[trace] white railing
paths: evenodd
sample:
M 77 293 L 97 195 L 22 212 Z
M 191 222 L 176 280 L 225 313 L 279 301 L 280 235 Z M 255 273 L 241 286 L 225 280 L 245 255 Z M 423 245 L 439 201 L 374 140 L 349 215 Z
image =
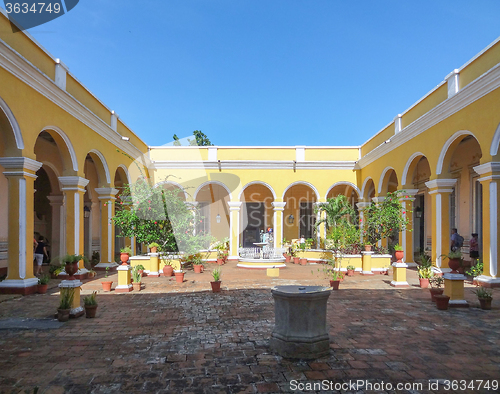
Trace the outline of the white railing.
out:
M 239 248 L 238 251 L 240 257 L 250 259 L 271 259 L 282 258 L 287 248 L 283 248 L 263 247 L 264 248 L 256 247 L 248 247 L 246 248 Z

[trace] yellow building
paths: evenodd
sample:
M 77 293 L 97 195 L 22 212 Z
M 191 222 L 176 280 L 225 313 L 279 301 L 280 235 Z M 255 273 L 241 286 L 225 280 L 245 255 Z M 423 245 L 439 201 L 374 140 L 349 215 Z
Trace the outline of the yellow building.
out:
M 113 266 L 116 249 L 126 243 L 135 246 L 134 240 L 117 239 L 109 219 L 113 216 L 115 200 L 123 184 L 137 181 L 143 172 L 157 187 L 178 188 L 186 202 L 198 206 L 206 220 L 199 224 L 199 231 L 208 231 L 220 239 L 230 237 L 230 259 L 238 259 L 238 248 L 258 242 L 261 229 L 273 228 L 275 246 L 280 247 L 283 239 L 317 238 L 317 246 L 322 245 L 326 229 L 313 236 L 314 205 L 338 194 L 345 194 L 361 213 L 366 204 L 383 199 L 389 191 L 404 190 L 401 195 L 413 225 L 413 231 L 400 234 L 405 250 L 405 261 L 411 263 L 418 252 L 428 250 L 437 269 L 447 272 L 448 268 L 440 256 L 449 250 L 450 229 L 456 227 L 468 242 L 471 233 L 478 232 L 485 269 L 480 282 L 490 286 L 500 285 L 498 248 L 500 159 L 500 40 L 496 41 L 466 64 L 450 73 L 440 84 L 361 146 L 207 147 L 149 147 L 110 109 L 81 84 L 64 63 L 52 56 L 26 32 L 10 34 L 6 17 L 2 10 L 0 25 L 0 269 L 8 275 L 0 284 L 0 292 L 31 293 L 38 280 L 33 275 L 33 236 L 41 234 L 49 241 L 52 256 L 100 253 L 100 267 Z

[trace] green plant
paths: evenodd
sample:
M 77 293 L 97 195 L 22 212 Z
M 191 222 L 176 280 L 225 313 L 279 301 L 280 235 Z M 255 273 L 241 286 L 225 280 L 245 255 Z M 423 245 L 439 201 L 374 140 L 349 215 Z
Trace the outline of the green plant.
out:
M 91 264 L 92 266 L 97 265 L 100 261 L 100 255 L 98 251 L 94 251 L 92 254 L 91 260 Z
M 429 279 L 430 286 L 433 288 L 440 288 L 442 287 L 444 283 L 444 279 L 440 276 L 439 276 L 436 275 Z
M 457 259 L 462 260 L 462 253 L 459 251 L 451 251 L 447 254 L 443 254 L 439 257 L 442 257 L 450 259 Z
M 305 249 L 312 249 L 313 246 L 315 241 L 311 238 L 309 238 L 305 240 Z
M 38 280 L 38 284 L 43 285 L 49 284 L 48 283 L 50 279 L 50 276 L 48 275 L 45 275 L 41 276 Z
M 220 268 L 216 268 L 212 271 L 212 275 L 215 282 L 220 281 L 221 274 L 221 270 Z
M 330 229 L 327 234 L 327 241 L 325 242 L 329 249 L 333 250 L 342 254 L 355 254 L 360 252 L 360 230 L 351 222 L 342 221 Z
M 394 246 L 394 250 L 397 251 L 402 251 L 404 250 L 403 247 L 398 244 L 395 244 Z
M 143 265 L 139 264 L 135 266 L 137 269 L 138 270 L 145 270 L 145 267 Z
M 419 265 L 423 267 L 431 267 L 432 265 L 431 258 L 427 255 L 423 253 L 421 253 L 419 257 Z
M 88 295 L 84 297 L 84 305 L 89 306 L 97 305 L 97 299 L 96 301 L 97 291 L 93 291 L 91 295 Z
M 138 268 L 138 266 L 135 266 L 132 270 L 132 276 L 133 282 L 138 283 L 140 283 L 141 282 L 142 274 Z
M 476 265 L 472 266 L 467 272 L 466 270 L 466 274 L 474 278 L 479 276 L 482 275 L 483 271 L 483 264 L 482 260 L 479 260 Z
M 432 278 L 433 274 L 432 269 L 430 266 L 423 266 L 421 265 L 417 267 L 419 278 L 428 279 Z
M 472 291 L 476 294 L 478 298 L 485 299 L 490 299 L 490 301 L 493 297 L 492 291 L 487 289 L 487 288 L 480 286 L 478 286 L 476 290 L 474 290 Z
M 153 242 L 148 245 L 150 249 L 151 248 L 155 247 L 157 248 L 161 246 L 158 244 L 159 243 Z
M 63 309 L 68 310 L 66 309 L 71 309 L 71 305 L 72 306 L 75 293 L 75 289 L 73 288 L 61 288 L 60 293 L 61 294 L 60 299 L 59 309 Z
M 127 247 L 122 248 L 120 249 L 120 253 L 125 253 L 130 255 L 132 252 L 131 248 L 127 246 Z
M 336 256 L 328 259 L 326 263 L 322 269 L 323 273 L 332 280 L 336 281 L 342 279 L 344 276 L 342 272 L 341 271 L 341 261 L 340 257 Z M 318 271 L 320 271 L 319 268 Z
M 348 270 L 355 270 L 355 267 L 351 265 L 349 265 L 345 268 Z
M 62 267 L 59 265 L 52 265 L 52 263 L 49 267 L 49 273 L 51 274 L 55 274 L 56 271 L 61 269 Z
M 108 265 L 105 269 L 105 278 L 108 278 L 109 271 L 109 267 Z
M 59 267 L 55 269 L 53 273 L 56 276 L 60 274 L 61 272 L 65 271 L 64 267 Z
M 68 254 L 61 258 L 62 263 L 69 264 L 73 263 L 81 261 L 79 260 L 84 260 L 84 262 L 89 261 L 82 255 L 77 255 L 73 254 L 73 255 Z

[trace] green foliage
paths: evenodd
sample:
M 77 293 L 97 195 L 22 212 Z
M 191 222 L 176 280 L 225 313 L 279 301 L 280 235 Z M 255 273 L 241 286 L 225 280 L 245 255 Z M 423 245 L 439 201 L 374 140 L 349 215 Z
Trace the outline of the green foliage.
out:
M 138 267 L 139 266 L 134 266 L 132 270 L 132 276 L 133 282 L 137 283 L 141 283 L 142 273 Z
M 159 243 L 153 242 L 148 245 L 150 249 L 151 248 L 155 247 L 157 248 L 161 246 L 158 244 Z
M 349 265 L 345 268 L 348 270 L 353 270 L 354 272 L 355 268 L 355 267 L 351 265 Z
M 450 253 L 441 255 L 440 257 L 442 257 L 450 259 L 457 259 L 461 260 L 462 259 L 462 255 L 461 251 L 451 251 Z
M 91 295 L 88 295 L 84 297 L 84 305 L 89 306 L 97 305 L 97 299 L 96 301 L 97 291 L 93 291 Z
M 492 291 L 487 289 L 487 288 L 480 286 L 478 286 L 476 290 L 474 290 L 472 291 L 476 294 L 478 298 L 487 299 L 492 299 L 493 297 Z
M 44 285 L 48 284 L 50 280 L 50 276 L 48 275 L 45 275 L 41 276 L 38 280 L 38 284 L 43 285 Z
M 330 229 L 327 235 L 327 242 L 328 248 L 336 251 L 342 254 L 354 254 L 359 253 L 360 249 L 360 231 L 353 223 L 349 222 L 343 222 Z
M 215 282 L 220 281 L 221 273 L 221 269 L 217 267 L 218 268 L 214 268 L 214 270 L 212 272 L 213 279 Z
M 322 272 L 331 280 L 338 280 L 342 279 L 344 275 L 341 271 L 341 261 L 340 257 L 336 256 L 336 257 L 329 258 L 326 263 L 322 269 Z M 320 271 L 319 268 L 318 271 Z
M 419 266 L 417 267 L 419 278 L 428 279 L 432 278 L 433 275 L 431 267 Z
M 312 249 L 315 241 L 313 240 L 315 239 L 309 238 L 305 240 L 305 249 Z
M 440 288 L 442 287 L 444 283 L 444 279 L 440 276 L 435 275 L 435 276 L 431 277 L 429 282 L 431 287 L 434 288 Z
M 129 254 L 129 256 L 132 252 L 131 248 L 127 246 L 127 247 L 122 248 L 120 249 L 120 253 Z
M 398 244 L 395 244 L 393 248 L 394 248 L 395 251 L 402 251 L 404 250 L 403 247 Z
M 135 266 L 138 270 L 145 270 L 145 267 L 143 265 L 139 264 Z
M 472 266 L 467 272 L 466 270 L 466 274 L 472 277 L 477 277 L 483 274 L 483 264 L 482 260 L 479 260 L 476 265 Z
M 380 204 L 371 203 L 364 211 L 363 236 L 366 242 L 371 245 L 375 245 L 383 238 L 388 238 L 401 231 L 406 230 L 410 220 L 403 215 L 407 214 L 398 198 L 401 193 L 404 195 L 404 190 L 397 193 L 388 193 L 386 198 Z
M 72 263 L 79 262 L 80 260 L 89 261 L 82 255 L 70 255 L 68 254 L 63 257 L 62 257 L 61 261 L 66 264 L 70 264 Z
M 189 142 L 193 145 L 202 146 L 214 146 L 205 134 L 199 130 L 195 130 L 194 132 L 193 130 L 193 135 L 195 138 L 196 139 L 194 145 L 191 141 Z
M 109 267 L 108 265 L 105 269 L 105 278 L 108 278 L 109 271 Z
M 60 299 L 59 309 L 71 309 L 71 305 L 72 306 L 75 293 L 75 289 L 73 288 L 61 288 L 60 293 L 61 294 Z
M 335 196 L 337 197 L 327 199 L 327 202 L 318 204 L 315 208 L 315 213 L 325 213 L 326 217 L 316 222 L 316 226 L 318 229 L 320 224 L 325 223 L 328 232 L 328 230 L 337 226 L 337 224 L 346 223 L 353 223 L 353 219 L 355 215 L 355 212 L 353 208 L 350 204 L 346 196 L 342 195 Z

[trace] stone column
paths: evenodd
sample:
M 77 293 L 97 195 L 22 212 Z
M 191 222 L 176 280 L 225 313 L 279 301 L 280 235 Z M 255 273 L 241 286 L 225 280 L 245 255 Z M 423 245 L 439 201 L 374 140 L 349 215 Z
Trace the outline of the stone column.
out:
M 229 260 L 238 260 L 239 258 L 238 251 L 240 239 L 240 211 L 242 202 L 228 202 L 230 213 L 230 253 Z
M 273 228 L 274 226 L 274 248 L 278 248 L 282 247 L 283 235 L 283 215 L 284 207 L 286 206 L 286 202 L 272 202 L 274 213 L 273 217 L 274 221 Z
M 370 251 L 363 251 L 361 252 L 362 256 L 362 274 L 365 275 L 372 275 L 373 273 L 371 269 L 371 258 L 374 252 Z
M 51 257 L 53 258 L 57 256 L 64 256 L 65 252 L 64 231 L 64 208 L 63 203 L 64 195 L 49 195 L 47 197 L 50 202 L 52 209 L 52 223 L 51 246 Z
M 324 221 L 317 229 L 317 249 L 321 249 L 321 239 L 326 240 L 326 225 Z M 326 212 L 318 212 L 316 215 L 316 221 L 318 222 L 322 219 L 326 218 Z M 315 203 L 314 202 L 314 206 L 319 208 L 320 205 L 325 203 L 325 201 L 320 201 Z
M 100 261 L 95 268 L 100 269 L 106 269 L 106 267 L 116 267 L 118 264 L 114 261 L 115 235 L 115 227 L 111 220 L 115 212 L 115 201 L 118 190 L 113 188 L 97 188 L 93 190 L 98 194 L 98 198 L 100 202 L 101 220 L 101 248 Z
M 489 287 L 500 287 L 500 276 L 499 272 L 500 262 L 500 250 L 499 246 L 500 240 L 500 235 L 499 231 L 500 225 L 500 162 L 490 162 L 473 168 L 482 177 L 478 180 L 482 183 L 482 199 L 483 213 L 482 217 L 483 239 L 483 245 L 482 256 L 484 267 L 482 275 L 478 277 L 478 281 L 482 286 Z
M 415 200 L 415 196 L 418 192 L 418 189 L 405 189 L 400 191 L 399 192 L 399 201 L 401 202 L 403 209 L 403 217 L 408 220 L 408 225 L 406 231 L 401 231 L 399 237 L 399 244 L 403 247 L 404 253 L 404 262 L 410 267 L 415 267 L 418 265 L 414 262 L 413 239 L 412 233 L 413 225 L 413 201 Z
M 373 197 L 372 200 L 377 206 L 382 203 L 385 199 L 387 197 L 380 196 L 376 196 L 378 197 Z M 383 238 L 378 242 L 378 246 L 388 248 L 388 240 L 387 238 Z
M 35 293 L 37 289 L 38 279 L 33 276 L 34 209 L 34 182 L 36 178 L 36 172 L 43 164 L 25 157 L 2 157 L 0 161 L 5 170 L 3 173 L 8 181 L 8 265 L 7 278 L 0 283 L 0 293 L 15 294 L 21 294 L 25 295 Z
M 441 255 L 450 253 L 450 243 L 451 231 L 449 221 L 449 212 L 450 208 L 449 199 L 450 195 L 453 191 L 453 187 L 456 183 L 456 179 L 435 179 L 425 183 L 429 190 L 432 200 L 431 206 L 432 208 L 432 254 L 431 259 L 436 265 L 438 272 L 450 272 L 447 259 L 442 259 Z
M 360 239 L 362 245 L 363 245 L 365 241 L 365 239 L 363 239 L 364 216 L 364 210 L 372 203 L 368 202 L 359 202 L 355 205 L 357 205 L 359 214 Z

